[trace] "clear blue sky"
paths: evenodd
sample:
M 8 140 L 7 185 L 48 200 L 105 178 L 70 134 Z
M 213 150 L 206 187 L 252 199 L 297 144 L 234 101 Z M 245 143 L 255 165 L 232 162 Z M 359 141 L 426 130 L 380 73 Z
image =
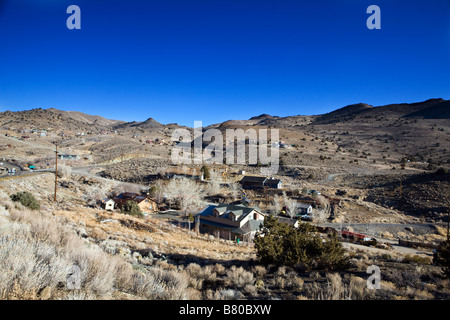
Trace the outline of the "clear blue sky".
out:
M 15 111 L 40 107 L 79 111 L 127 121 L 140 121 L 151 117 L 162 123 L 177 123 L 193 127 L 194 120 L 202 120 L 205 125 L 232 119 L 246 119 L 264 113 L 282 116 L 303 114 L 307 115 L 325 113 L 349 104 L 363 102 L 377 106 L 390 103 L 422 101 L 431 98 L 450 99 L 450 0 L 416 0 L 328 0 L 303 1 L 225 0 L 69 0 L 0 0 L 0 111 L 11 110 Z M 81 8 L 81 30 L 70 30 L 66 28 L 67 6 L 75 4 Z M 368 30 L 366 8 L 373 3 L 381 7 L 381 30 Z

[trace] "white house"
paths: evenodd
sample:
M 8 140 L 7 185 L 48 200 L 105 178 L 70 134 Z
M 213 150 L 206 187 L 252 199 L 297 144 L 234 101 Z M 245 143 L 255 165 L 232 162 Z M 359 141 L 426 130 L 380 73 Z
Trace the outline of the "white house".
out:
M 104 200 L 99 200 L 99 204 L 103 209 L 112 211 L 113 210 L 114 210 L 115 203 L 113 199 L 102 199 Z

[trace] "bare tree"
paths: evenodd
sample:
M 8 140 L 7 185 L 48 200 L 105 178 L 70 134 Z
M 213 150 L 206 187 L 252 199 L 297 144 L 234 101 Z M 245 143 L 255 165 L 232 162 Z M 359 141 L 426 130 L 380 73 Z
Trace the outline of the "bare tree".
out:
M 182 177 L 183 178 L 172 178 L 168 184 L 164 187 L 163 194 L 170 202 L 178 204 L 181 210 L 186 214 L 188 210 L 193 211 L 197 209 L 203 205 L 204 201 L 202 197 L 203 190 L 198 183 L 191 179 L 186 178 Z
M 151 195 L 158 203 L 162 202 L 163 196 L 164 185 L 164 181 L 162 180 L 158 180 L 150 187 L 150 191 Z
M 63 179 L 71 178 L 70 177 L 72 172 L 72 168 L 69 166 L 62 164 L 61 163 L 58 167 L 58 171 L 57 172 L 58 178 Z
M 283 192 L 283 201 L 287 209 L 287 212 L 289 216 L 293 219 L 295 218 L 298 212 L 299 206 L 298 202 L 295 200 L 288 197 L 287 196 L 285 192 Z
M 221 188 L 222 178 L 220 175 L 220 174 L 215 171 L 211 171 L 210 173 L 210 177 L 206 191 L 208 195 L 214 195 L 220 192 Z
M 319 204 L 319 209 L 318 207 L 315 211 L 314 218 L 317 222 L 321 222 L 323 221 L 329 216 L 331 208 L 328 199 L 327 199 L 321 195 L 317 195 L 315 199 Z
M 98 201 L 104 199 L 108 197 L 108 194 L 111 187 L 111 184 L 105 183 L 101 183 L 103 184 L 93 184 L 87 187 L 84 193 L 84 197 L 86 201 L 87 205 L 93 206 L 93 205 L 97 204 Z
M 283 199 L 279 195 L 275 195 L 272 207 L 274 212 L 274 216 L 277 216 L 279 214 L 283 207 Z
M 155 169 L 157 175 L 162 178 L 162 176 L 163 178 L 167 170 L 167 166 L 159 166 L 161 167 L 157 167 L 156 170 Z
M 241 186 L 239 183 L 235 182 L 230 182 L 229 184 L 228 182 L 228 187 L 231 197 L 232 195 L 233 200 L 237 200 L 240 196 L 241 192 Z
M 296 217 L 298 212 L 299 206 L 298 202 L 292 199 L 290 199 L 286 201 L 285 204 L 287 208 L 287 212 L 289 216 L 293 219 Z

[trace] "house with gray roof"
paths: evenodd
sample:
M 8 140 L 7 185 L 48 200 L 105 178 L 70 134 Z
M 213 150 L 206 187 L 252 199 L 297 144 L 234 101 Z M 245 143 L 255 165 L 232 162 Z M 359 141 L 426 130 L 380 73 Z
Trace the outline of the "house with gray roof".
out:
M 261 189 L 265 187 L 277 189 L 281 189 L 282 185 L 282 181 L 278 179 L 276 179 L 272 177 L 250 176 L 244 176 L 239 182 L 245 190 L 246 189 Z
M 246 206 L 243 204 L 220 204 L 218 205 L 211 205 L 207 207 L 196 216 L 199 224 L 199 231 L 202 233 L 208 233 L 221 238 L 234 241 L 238 239 L 242 241 L 251 241 L 261 225 L 264 221 L 265 215 L 259 208 Z

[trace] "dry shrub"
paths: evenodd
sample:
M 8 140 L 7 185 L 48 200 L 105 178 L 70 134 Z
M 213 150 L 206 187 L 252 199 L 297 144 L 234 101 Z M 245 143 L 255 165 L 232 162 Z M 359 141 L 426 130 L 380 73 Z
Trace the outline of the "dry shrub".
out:
M 143 297 L 149 299 L 155 299 L 159 296 L 163 294 L 164 292 L 163 286 L 161 282 L 151 275 L 145 272 L 136 272 L 133 274 L 132 281 L 131 292 L 135 295 Z
M 423 300 L 427 300 L 434 299 L 434 295 L 426 290 L 416 290 L 415 294 L 414 299 Z
M 114 267 L 114 272 L 116 276 L 115 278 L 114 287 L 118 290 L 125 292 L 130 292 L 133 284 L 132 278 L 133 280 L 134 271 L 131 265 L 127 263 L 122 259 L 118 257 L 111 257 Z
M 216 280 L 217 276 L 216 272 L 214 272 L 215 267 L 210 265 L 202 267 L 195 263 L 191 263 L 184 269 L 189 277 L 189 286 L 196 289 L 200 290 L 202 288 L 204 281 L 212 282 Z
M 68 262 L 64 255 L 61 251 L 49 244 L 41 242 L 19 233 L 18 235 L 2 235 L 0 238 L 0 298 L 7 299 L 14 297 L 26 299 L 36 296 L 38 292 L 46 287 L 54 288 L 61 282 L 65 283 L 65 279 L 68 271 Z
M 255 297 L 257 295 L 258 291 L 257 287 L 253 285 L 247 284 L 243 289 L 244 292 L 249 295 L 253 297 Z
M 109 255 L 96 246 L 87 247 L 83 239 L 79 238 L 72 230 L 64 226 L 50 215 L 39 213 L 23 208 L 9 207 L 9 218 L 2 218 L 8 222 L 2 227 L 3 233 L 0 237 L 0 299 L 36 299 L 42 290 L 66 299 L 77 299 L 110 298 L 115 290 L 151 299 L 188 299 L 187 280 L 185 274 L 170 270 L 166 271 L 160 268 L 153 268 L 143 272 L 134 270 L 122 257 Z M 79 267 L 81 288 L 70 292 L 66 292 L 67 278 L 71 269 L 74 265 Z M 213 266 L 204 270 L 205 274 L 212 274 Z
M 380 237 L 388 239 L 395 239 L 394 235 L 389 232 L 385 231 L 380 233 Z
M 275 276 L 283 277 L 285 276 L 287 271 L 287 267 L 283 266 L 280 266 L 277 271 L 276 270 Z
M 198 290 L 193 288 L 188 288 L 187 291 L 187 296 L 188 296 L 190 300 L 200 300 L 202 299 L 202 295 L 201 291 Z
M 431 260 L 430 258 L 417 255 L 409 255 L 409 254 L 405 256 L 402 262 L 407 263 L 413 263 L 418 264 L 427 265 L 431 264 Z
M 65 227 L 61 224 L 56 222 L 49 214 L 33 211 L 22 206 L 18 208 L 16 207 L 9 210 L 10 220 L 23 224 L 29 225 L 29 231 L 31 236 L 36 239 L 50 243 L 56 246 L 65 246 L 74 241 L 79 243 L 79 239 L 72 234 L 67 227 Z
M 102 296 L 112 293 L 113 291 L 115 279 L 115 266 L 113 261 L 111 261 L 110 257 L 99 248 L 85 248 L 85 250 L 73 252 L 71 256 L 72 265 L 77 265 L 80 269 L 81 285 L 83 289 L 90 291 L 97 295 Z
M 443 237 L 446 237 L 447 235 L 447 229 L 443 227 L 436 225 L 435 226 L 437 230 L 438 234 L 439 235 Z
M 253 274 L 250 272 L 241 267 L 231 266 L 231 268 L 227 270 L 226 275 L 227 273 L 227 279 L 230 284 L 238 288 L 242 288 L 246 285 L 249 284 L 253 284 L 254 280 L 253 278 Z
M 95 300 L 96 297 L 92 294 L 92 293 L 79 290 L 74 290 L 70 292 L 63 297 L 62 300 Z
M 236 290 L 230 289 L 224 289 L 212 291 L 213 290 L 207 289 L 204 295 L 204 298 L 208 300 L 238 300 L 242 298 L 243 297 L 242 293 Z
M 203 285 L 204 279 L 192 277 L 189 277 L 188 280 L 188 286 L 192 288 L 197 290 L 201 290 L 203 287 Z
M 317 299 L 318 295 L 319 296 L 323 289 L 319 284 L 318 282 L 309 282 L 311 283 L 306 283 L 303 288 L 303 295 L 309 299 Z
M 384 276 L 385 280 L 390 281 L 395 284 L 396 288 L 404 288 L 409 287 L 416 288 L 421 281 L 420 276 L 421 275 L 417 272 L 407 271 L 393 270 L 390 272 L 385 274 Z
M 267 273 L 267 270 L 265 266 L 257 265 L 252 268 L 252 271 L 255 276 L 259 278 L 263 278 Z
M 213 271 L 218 275 L 222 276 L 226 274 L 226 268 L 221 264 L 216 263 L 213 268 Z
M 62 164 L 61 163 L 58 167 L 57 174 L 58 178 L 63 179 L 65 179 L 70 178 L 70 177 L 72 173 L 72 168 L 66 165 Z
M 174 271 L 178 269 L 177 268 L 175 265 L 169 263 L 165 260 L 157 260 L 155 263 L 155 267 L 159 267 L 161 269 Z
M 203 267 L 195 263 L 190 263 L 185 269 L 185 270 L 191 278 L 192 277 L 199 278 L 205 280 L 212 281 L 216 279 L 216 272 L 214 271 L 214 267 L 210 265 L 207 265 Z
M 297 272 L 296 272 L 290 268 L 284 266 L 280 266 L 274 275 L 274 284 L 280 288 L 281 289 L 297 290 L 301 290 L 303 286 L 304 282 L 304 280 L 298 276 Z
M 299 291 L 303 288 L 304 282 L 304 280 L 300 277 L 298 275 L 295 271 L 290 271 L 286 276 L 286 287 L 287 287 L 291 290 Z
M 416 290 L 415 294 L 414 299 L 423 300 L 429 300 L 434 299 L 434 295 L 426 290 Z
M 450 279 L 439 279 L 441 280 L 437 281 L 436 285 L 439 290 L 450 290 Z
M 312 280 L 317 280 L 321 278 L 320 273 L 318 271 L 314 271 L 309 274 L 311 275 L 309 275 Z
M 366 280 L 356 276 L 352 275 L 351 274 L 349 286 L 350 288 L 352 298 L 358 300 L 363 300 L 365 297 L 365 291 L 367 288 L 367 282 Z
M 315 300 L 348 300 L 352 298 L 352 293 L 348 285 L 347 285 L 342 281 L 342 277 L 337 273 L 332 273 L 326 275 L 327 282 L 324 288 L 320 286 L 317 282 L 309 283 L 304 286 L 304 291 L 307 297 L 310 297 Z
M 148 273 L 154 278 L 154 282 L 159 284 L 162 286 L 163 292 L 155 298 L 161 299 L 176 300 L 189 299 L 187 292 L 188 280 L 185 274 L 170 270 L 168 271 L 158 268 L 151 268 Z
M 286 279 L 282 276 L 278 276 L 274 277 L 273 281 L 275 286 L 276 286 L 280 289 L 284 289 L 286 284 Z
M 344 284 L 343 284 L 341 276 L 337 273 L 330 273 L 332 274 L 327 274 L 327 278 L 328 286 L 327 295 L 330 300 L 341 300 L 345 295 L 344 290 L 345 292 Z

